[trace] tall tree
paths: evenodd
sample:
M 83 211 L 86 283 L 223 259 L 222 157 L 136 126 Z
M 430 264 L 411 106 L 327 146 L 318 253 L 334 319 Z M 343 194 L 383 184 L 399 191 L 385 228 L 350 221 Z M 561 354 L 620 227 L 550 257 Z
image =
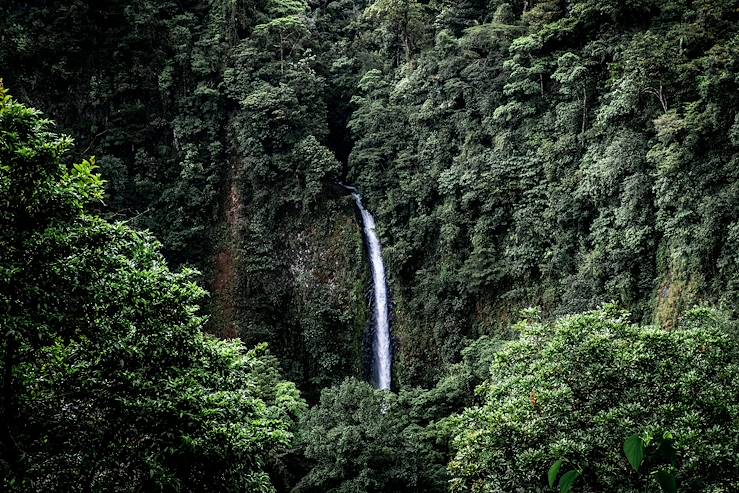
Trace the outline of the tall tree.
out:
M 187 269 L 177 273 L 170 271 L 155 239 L 122 223 L 109 223 L 88 212 L 103 196 L 102 181 L 96 173 L 93 159 L 69 166 L 63 161 L 73 142 L 52 132 L 51 123 L 34 110 L 13 101 L 0 84 L 0 246 L 3 252 L 0 269 L 2 392 L 0 396 L 0 468 L 3 488 L 12 491 L 120 491 L 227 490 L 274 491 L 267 469 L 277 451 L 289 446 L 295 422 L 306 407 L 294 385 L 281 379 L 276 362 L 263 345 L 248 353 L 239 342 L 219 341 L 204 334 L 200 305 L 206 294 L 196 283 L 197 273 Z

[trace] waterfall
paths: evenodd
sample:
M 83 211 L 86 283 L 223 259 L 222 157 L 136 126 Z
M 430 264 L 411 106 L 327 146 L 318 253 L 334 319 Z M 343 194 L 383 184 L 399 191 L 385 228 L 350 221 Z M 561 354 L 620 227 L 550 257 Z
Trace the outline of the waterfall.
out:
M 359 193 L 353 187 L 343 186 L 350 191 L 361 214 L 372 276 L 374 299 L 373 307 L 374 313 L 374 335 L 372 345 L 372 373 L 375 386 L 380 389 L 389 389 L 391 384 L 391 372 L 392 360 L 390 336 L 390 328 L 388 294 L 387 283 L 380 242 L 376 232 L 374 218 L 364 207 Z

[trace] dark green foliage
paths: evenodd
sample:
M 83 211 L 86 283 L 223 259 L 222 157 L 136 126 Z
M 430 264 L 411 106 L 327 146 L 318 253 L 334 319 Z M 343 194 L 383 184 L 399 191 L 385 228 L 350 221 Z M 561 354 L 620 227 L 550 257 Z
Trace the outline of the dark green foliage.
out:
M 738 107 L 737 2 L 611 2 L 577 1 L 490 2 L 486 7 L 473 2 L 432 2 L 429 16 L 436 14 L 438 32 L 433 45 L 396 70 L 370 70 L 361 80 L 350 125 L 356 140 L 350 159 L 350 177 L 361 187 L 382 231 L 398 311 L 395 332 L 400 339 L 399 381 L 433 383 L 440 365 L 426 361 L 454 362 L 466 337 L 493 331 L 505 336 L 506 318 L 523 306 L 542 305 L 544 317 L 586 310 L 613 299 L 642 319 L 673 327 L 680 313 L 694 302 L 709 301 L 733 311 L 737 304 L 734 280 L 738 274 L 734 244 L 739 198 L 736 193 L 738 149 L 733 135 Z
M 565 459 L 583 473 L 574 491 L 634 492 L 659 489 L 660 475 L 638 474 L 629 463 L 642 463 L 628 441 L 626 457 L 621 448 L 626 438 L 643 429 L 646 436 L 668 437 L 659 430 L 670 430 L 679 461 L 667 462 L 677 468 L 681 491 L 736 491 L 737 450 L 739 437 L 735 424 L 739 416 L 739 408 L 734 397 L 739 390 L 739 343 L 736 327 L 719 313 L 701 308 L 689 311 L 673 331 L 628 323 L 628 314 L 609 307 L 599 311 L 563 318 L 552 324 L 521 322 L 516 327 L 521 339 L 506 344 L 495 356 L 487 383 L 480 389 L 486 404 L 466 410 L 458 421 L 458 435 L 455 439 L 456 455 L 450 464 L 452 491 L 547 491 L 546 470 L 555 459 Z M 665 472 L 664 463 L 657 459 L 649 465 Z
M 501 343 L 488 338 L 481 338 L 463 352 L 463 361 L 453 366 L 433 389 L 406 389 L 397 394 L 376 390 L 367 383 L 351 379 L 323 391 L 319 402 L 307 415 L 301 425 L 300 442 L 310 471 L 297 486 L 297 492 L 405 492 L 409 491 L 446 492 L 449 477 L 445 467 L 450 457 L 450 445 L 454 428 L 450 416 L 475 403 L 474 389 L 487 375 L 490 362 Z
M 339 381 L 347 375 L 360 375 L 361 334 L 356 333 L 355 318 L 363 319 L 355 301 L 361 246 L 358 226 L 345 221 L 351 212 L 350 201 L 340 202 L 332 187 L 340 179 L 341 165 L 321 142 L 326 134 L 326 106 L 322 96 L 325 80 L 315 71 L 315 59 L 297 43 L 277 60 L 264 51 L 266 40 L 257 38 L 239 43 L 232 54 L 232 65 L 224 72 L 224 83 L 229 94 L 240 105 L 229 125 L 234 144 L 231 186 L 232 202 L 228 205 L 230 246 L 236 257 L 234 270 L 227 275 L 235 278 L 233 323 L 236 333 L 249 344 L 267 340 L 284 356 L 289 375 L 314 390 L 321 384 Z M 319 334 L 337 342 L 333 347 L 318 338 Z
M 103 212 L 151 230 L 161 241 L 168 260 L 201 266 L 214 293 L 212 330 L 253 344 L 268 340 L 294 378 L 313 390 L 318 383 L 339 381 L 348 375 L 360 375 L 361 334 L 357 336 L 356 327 L 364 323 L 362 306 L 354 300 L 363 289 L 353 281 L 362 276 L 360 249 L 346 248 L 359 238 L 358 230 L 341 221 L 340 229 L 331 224 L 351 215 L 351 202 L 340 202 L 330 186 L 341 178 L 342 166 L 327 149 L 329 110 L 334 120 L 348 118 L 332 102 L 324 79 L 347 78 L 339 92 L 352 90 L 357 65 L 346 73 L 334 71 L 334 58 L 353 51 L 348 47 L 318 58 L 316 52 L 328 46 L 344 27 L 363 11 L 363 5 L 324 6 L 314 12 L 304 0 L 185 1 L 114 0 L 102 8 L 86 0 L 70 2 L 34 2 L 0 7 L 0 70 L 23 99 L 39 106 L 81 137 L 79 148 L 96 155 L 108 187 Z M 337 251 L 343 268 L 336 276 L 315 278 L 310 299 L 296 277 L 296 257 L 320 247 Z M 313 353 L 315 333 L 341 333 L 334 352 L 323 356 Z M 312 258 L 320 271 L 336 270 L 337 255 Z M 342 19 L 329 30 L 317 32 L 316 17 L 327 27 L 328 19 Z M 307 318 L 317 300 L 326 303 L 323 314 Z M 338 297 L 330 287 L 353 277 L 352 282 L 343 282 Z
M 479 24 L 487 18 L 488 8 L 488 0 L 437 0 L 435 6 L 438 11 L 435 22 L 435 25 L 438 30 L 449 29 L 455 36 L 459 36 L 467 28 Z
M 51 133 L 51 123 L 35 111 L 12 101 L 0 84 L 0 207 L 2 211 L 0 279 L 2 388 L 0 415 L 0 469 L 4 491 L 273 491 L 268 471 L 280 450 L 289 447 L 294 425 L 306 407 L 294 385 L 281 379 L 276 361 L 262 345 L 248 353 L 241 343 L 217 340 L 202 333 L 204 320 L 199 310 L 206 293 L 196 285 L 196 272 L 186 269 L 178 273 L 170 271 L 157 243 L 149 234 L 136 231 L 122 223 L 111 224 L 89 213 L 89 206 L 102 197 L 102 184 L 90 160 L 68 167 L 63 160 L 72 140 Z
M 638 471 L 644 459 L 645 453 L 645 448 L 644 443 L 641 437 L 637 435 L 633 435 L 624 442 L 624 452 L 631 466 L 637 471 Z
M 676 493 L 677 487 L 676 469 L 677 465 L 677 455 L 674 447 L 675 439 L 671 432 L 658 432 L 645 434 L 645 436 L 633 435 L 624 442 L 624 452 L 630 464 L 635 471 L 647 469 L 655 469 L 652 472 L 664 493 Z M 648 467 L 643 467 L 646 461 Z
M 5 447 L 3 468 L 42 478 L 41 460 L 70 474 L 44 476 L 48 489 L 107 487 L 130 473 L 141 489 L 243 488 L 266 479 L 263 470 L 279 471 L 281 490 L 308 471 L 297 489 L 305 491 L 445 491 L 456 412 L 478 403 L 473 388 L 485 378 L 500 340 L 517 338 L 509 320 L 525 306 L 529 326 L 541 329 L 537 345 L 559 340 L 539 323 L 615 301 L 641 323 L 654 323 L 673 332 L 643 329 L 595 313 L 557 323 L 558 329 L 585 320 L 578 337 L 587 342 L 613 329 L 621 342 L 663 341 L 667 354 L 665 369 L 688 368 L 684 354 L 696 354 L 699 335 L 679 327 L 681 318 L 696 302 L 719 307 L 735 318 L 739 291 L 739 78 L 739 5 L 737 1 L 633 0 L 334 0 L 112 0 L 104 4 L 77 0 L 0 5 L 0 71 L 24 102 L 32 102 L 82 138 L 71 154 L 99 157 L 51 174 L 27 173 L 8 161 L 2 189 L 7 234 L 6 305 L 33 313 L 25 328 L 49 327 L 48 335 L 3 350 L 13 362 L 8 380 L 27 394 L 5 407 L 17 409 L 10 433 L 25 433 L 30 455 Z M 472 409 L 454 470 L 459 488 L 499 488 L 475 481 L 478 468 L 511 466 L 503 490 L 546 491 L 546 468 L 563 458 L 551 482 L 556 489 L 601 491 L 666 486 L 669 477 L 631 472 L 619 447 L 628 436 L 673 429 L 669 416 L 656 414 L 660 423 L 625 415 L 594 432 L 597 441 L 541 433 L 539 444 L 506 445 L 506 456 L 491 467 L 486 461 L 499 451 L 497 441 L 477 461 L 476 437 L 488 438 L 488 425 Z M 347 378 L 361 376 L 369 281 L 361 235 L 350 200 L 335 182 L 353 182 L 377 220 L 393 296 L 397 397 Z M 208 300 L 209 330 L 251 346 L 268 341 L 282 368 L 318 405 L 304 422 L 301 449 L 282 457 L 283 450 L 294 415 L 279 406 L 301 408 L 293 388 L 279 379 L 274 358 L 199 336 L 202 296 L 190 271 L 171 273 L 152 238 L 127 226 L 149 229 L 159 238 L 167 261 L 201 266 L 214 295 Z M 677 434 L 681 485 L 701 490 L 699 469 L 715 463 L 727 480 L 736 446 L 719 416 L 713 433 L 723 449 L 704 454 L 708 438 Z M 62 149 L 72 145 L 38 130 L 35 144 L 14 160 L 59 164 Z M 246 441 L 212 448 L 211 431 L 254 416 Z M 575 406 L 553 419 L 585 434 L 591 410 Z M 71 456 L 74 435 L 121 444 Z M 245 381 L 262 378 L 247 405 L 229 394 L 214 405 L 210 394 L 238 392 Z M 541 396 L 520 391 L 521 415 L 535 424 Z M 109 389 L 81 399 L 81 385 L 92 378 Z M 716 331 L 706 329 L 706 355 L 725 346 Z M 98 473 L 87 464 L 105 460 L 132 468 Z M 137 406 L 136 427 L 116 419 L 129 404 Z M 135 447 L 130 437 L 156 436 L 160 421 L 167 436 Z M 128 223 L 112 225 L 90 215 L 91 208 Z M 490 402 L 478 411 L 493 420 L 504 412 Z M 37 421 L 18 424 L 33 404 L 40 410 Z M 39 446 L 47 436 L 64 436 L 54 449 Z M 498 367 L 493 386 L 513 378 Z M 615 343 L 612 353 L 640 357 Z M 630 376 L 627 361 L 608 361 Z M 598 396 L 600 386 L 575 373 Z M 108 184 L 104 198 L 95 164 Z M 126 394 L 129 390 L 151 399 L 142 403 Z M 224 483 L 206 483 L 204 469 Z M 644 395 L 650 382 L 633 377 Z M 145 329 L 167 341 L 139 337 Z M 65 407 L 77 409 L 72 417 L 57 415 Z M 534 356 L 541 348 L 518 342 Z M 22 382 L 20 373 L 45 376 Z M 275 424 L 272 413 L 290 413 Z M 589 349 L 571 343 L 590 359 Z
M 213 287 L 214 330 L 250 341 L 269 340 L 302 382 L 313 377 L 304 335 L 309 329 L 297 312 L 307 311 L 288 266 L 298 254 L 290 240 L 350 213 L 350 202 L 338 202 L 332 182 L 349 179 L 361 187 L 381 229 L 395 298 L 399 383 L 433 385 L 445 365 L 456 361 L 465 342 L 487 332 L 507 336 L 507 320 L 523 306 L 542 305 L 544 317 L 586 310 L 613 299 L 641 318 L 671 327 L 683 309 L 700 300 L 733 310 L 737 300 L 737 135 L 737 6 L 734 0 L 707 3 L 638 1 L 419 1 L 401 0 L 311 2 L 300 0 L 153 2 L 149 0 L 115 0 L 101 10 L 85 0 L 70 2 L 33 2 L 0 7 L 0 69 L 24 99 L 34 101 L 82 137 L 83 146 L 95 154 L 109 184 L 105 210 L 155 232 L 170 260 L 200 264 Z M 341 320 L 336 330 L 354 342 L 341 359 L 358 352 L 353 325 Z M 335 378 L 323 372 L 317 380 L 335 382 L 355 372 L 344 367 Z M 362 315 L 344 301 L 330 310 Z M 332 314 L 319 324 L 324 333 L 338 323 Z M 355 256 L 342 274 L 352 273 L 361 260 Z
M 421 451 L 421 444 L 413 429 L 409 418 L 399 404 L 396 394 L 375 390 L 367 383 L 347 379 L 341 386 L 322 391 L 320 403 L 307 416 L 302 439 L 306 444 L 305 455 L 316 464 L 300 485 L 297 491 L 334 492 L 396 492 L 417 490 L 426 491 L 423 483 L 427 478 L 422 472 L 425 461 Z
M 226 20 L 220 18 L 222 5 L 207 13 L 198 2 L 127 0 L 107 2 L 103 9 L 93 1 L 8 2 L 0 8 L 0 73 L 22 101 L 42 108 L 64 127 L 80 137 L 77 153 L 93 152 L 98 158 L 107 181 L 107 210 L 132 218 L 135 225 L 151 229 L 164 243 L 165 252 L 175 261 L 202 262 L 208 251 L 204 240 L 216 215 L 218 190 L 224 173 L 219 164 L 225 160 L 222 132 L 224 99 L 215 88 L 217 62 L 226 43 Z
M 548 471 L 547 476 L 549 487 L 554 489 L 560 493 L 572 493 L 574 483 L 575 484 L 582 474 L 582 471 L 575 469 L 566 470 L 560 477 L 560 471 L 565 463 L 564 459 L 559 459 L 552 464 Z

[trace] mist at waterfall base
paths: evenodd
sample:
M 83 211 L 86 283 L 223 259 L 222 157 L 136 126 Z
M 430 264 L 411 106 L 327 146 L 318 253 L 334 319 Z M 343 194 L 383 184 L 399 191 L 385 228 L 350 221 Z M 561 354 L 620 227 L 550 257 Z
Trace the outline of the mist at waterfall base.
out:
M 355 188 L 345 185 L 341 185 L 350 191 L 352 196 L 361 215 L 366 245 L 371 269 L 373 289 L 373 299 L 372 356 L 371 369 L 373 384 L 380 389 L 390 389 L 391 385 L 392 363 L 392 352 L 390 331 L 389 300 L 384 262 L 382 256 L 382 248 L 376 232 L 374 217 L 364 208 L 360 195 Z

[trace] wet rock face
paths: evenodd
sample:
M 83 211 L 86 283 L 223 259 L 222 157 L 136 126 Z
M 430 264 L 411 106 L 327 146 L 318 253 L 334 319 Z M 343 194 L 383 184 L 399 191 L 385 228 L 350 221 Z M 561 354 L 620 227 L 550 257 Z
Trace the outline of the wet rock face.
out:
M 247 343 L 268 342 L 271 348 L 285 362 L 285 370 L 292 380 L 298 382 L 308 399 L 322 387 L 341 381 L 348 376 L 362 377 L 364 373 L 363 348 L 363 335 L 369 319 L 366 292 L 371 283 L 363 246 L 361 226 L 357 223 L 350 199 L 346 198 L 328 202 L 311 213 L 282 222 L 269 236 L 279 239 L 271 245 L 254 228 L 256 211 L 247 206 L 242 206 L 238 194 L 231 190 L 225 199 L 221 238 L 224 243 L 213 257 L 211 278 L 212 302 L 211 331 L 223 337 L 239 337 Z M 262 250 L 269 264 L 269 271 L 260 270 L 254 260 Z
M 217 253 L 214 260 L 215 267 L 214 277 L 212 283 L 212 291 L 214 299 L 214 310 L 217 310 L 220 320 L 218 331 L 221 336 L 227 338 L 234 338 L 238 337 L 238 331 L 234 323 L 235 306 L 233 296 L 233 291 L 235 274 L 234 263 L 234 255 L 231 247 L 225 247 Z
M 300 344 L 305 353 L 307 377 L 310 385 L 317 387 L 339 382 L 347 376 L 363 376 L 362 344 L 364 332 L 369 316 L 365 294 L 368 283 L 368 268 L 363 257 L 361 231 L 350 210 L 342 209 L 321 214 L 309 225 L 295 235 L 289 246 L 288 259 L 296 323 L 300 328 Z

